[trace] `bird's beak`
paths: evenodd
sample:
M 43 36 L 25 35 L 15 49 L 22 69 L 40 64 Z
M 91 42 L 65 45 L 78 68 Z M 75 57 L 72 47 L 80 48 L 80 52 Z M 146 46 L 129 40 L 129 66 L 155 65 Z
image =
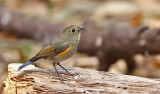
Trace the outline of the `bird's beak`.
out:
M 84 29 L 84 27 L 80 27 L 79 31 Z

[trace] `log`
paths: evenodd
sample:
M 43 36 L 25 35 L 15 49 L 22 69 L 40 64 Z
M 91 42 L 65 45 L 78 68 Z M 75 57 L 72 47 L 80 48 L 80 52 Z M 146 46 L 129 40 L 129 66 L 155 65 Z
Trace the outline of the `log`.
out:
M 42 69 L 35 67 L 33 66 L 35 65 L 30 65 L 22 70 L 17 72 L 17 68 L 22 64 L 9 64 L 8 69 L 8 77 L 6 81 L 4 82 L 5 86 L 4 90 L 5 94 L 83 94 L 81 93 L 93 94 L 97 93 L 98 94 L 126 94 L 131 94 L 135 93 L 140 94 L 159 94 L 160 92 L 160 79 L 154 79 L 139 77 L 112 73 L 100 71 L 85 69 L 80 68 L 76 67 L 66 67 L 71 73 L 75 73 L 78 74 L 74 76 L 74 79 L 70 76 L 65 73 L 64 70 L 58 68 L 59 73 L 62 73 L 61 77 L 65 78 L 67 80 L 62 82 L 64 82 L 65 83 L 61 83 L 57 78 L 56 73 L 54 69 Z

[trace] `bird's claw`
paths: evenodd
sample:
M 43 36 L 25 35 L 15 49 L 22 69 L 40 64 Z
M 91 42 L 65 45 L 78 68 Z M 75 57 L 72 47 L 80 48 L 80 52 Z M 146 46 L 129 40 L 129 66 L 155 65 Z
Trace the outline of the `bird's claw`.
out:
M 69 79 L 63 78 L 59 78 L 60 81 L 67 81 Z
M 78 73 L 73 73 L 75 74 L 71 74 L 69 75 L 73 77 L 79 75 Z
M 68 81 L 68 79 L 63 78 L 59 78 L 59 79 L 64 85 L 64 81 Z

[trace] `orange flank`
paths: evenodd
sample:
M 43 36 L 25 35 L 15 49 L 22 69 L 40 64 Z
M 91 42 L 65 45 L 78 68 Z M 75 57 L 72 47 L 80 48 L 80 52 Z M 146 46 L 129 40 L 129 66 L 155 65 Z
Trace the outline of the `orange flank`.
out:
M 57 55 L 60 56 L 67 53 L 71 48 L 71 43 L 68 48 L 62 52 Z

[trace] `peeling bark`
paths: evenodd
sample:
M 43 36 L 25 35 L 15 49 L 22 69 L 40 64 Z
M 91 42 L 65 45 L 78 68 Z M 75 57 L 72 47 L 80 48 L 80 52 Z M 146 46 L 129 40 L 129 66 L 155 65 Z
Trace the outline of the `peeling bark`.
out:
M 57 94 L 61 93 L 70 94 L 83 94 L 81 93 L 94 94 L 96 93 L 101 94 L 123 94 L 127 93 L 131 94 L 135 93 L 142 94 L 156 94 L 160 93 L 160 80 L 158 79 L 152 79 L 140 77 L 126 75 L 116 74 L 105 72 L 92 70 L 79 68 L 73 67 L 67 67 L 68 70 L 73 73 L 80 74 L 73 77 L 75 78 L 75 79 L 65 74 L 64 70 L 58 69 L 58 70 L 62 75 L 63 73 L 62 77 L 67 79 L 68 80 L 63 82 L 65 83 L 61 83 L 59 80 L 55 79 L 57 78 L 55 70 L 43 69 L 37 68 L 32 65 L 31 65 L 27 67 L 23 70 L 18 72 L 17 69 L 21 64 L 10 64 L 8 67 L 8 77 L 6 81 L 5 82 L 5 86 L 4 90 L 5 94 Z

